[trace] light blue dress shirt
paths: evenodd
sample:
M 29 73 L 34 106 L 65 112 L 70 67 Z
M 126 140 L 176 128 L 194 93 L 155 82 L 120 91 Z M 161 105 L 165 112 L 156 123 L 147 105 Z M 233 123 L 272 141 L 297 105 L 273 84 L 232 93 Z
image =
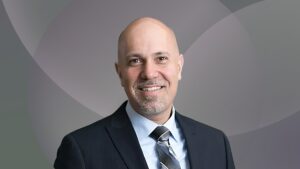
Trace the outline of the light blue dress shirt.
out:
M 138 138 L 139 143 L 142 150 L 149 169 L 160 169 L 159 160 L 155 149 L 156 141 L 148 135 L 160 124 L 156 123 L 135 112 L 128 102 L 126 106 L 126 111 L 132 124 L 136 134 Z M 189 163 L 185 144 L 185 140 L 179 127 L 175 119 L 175 110 L 173 106 L 172 110 L 172 114 L 169 120 L 163 125 L 169 129 L 171 133 L 171 137 L 169 138 L 170 144 L 174 151 L 182 169 L 189 169 Z

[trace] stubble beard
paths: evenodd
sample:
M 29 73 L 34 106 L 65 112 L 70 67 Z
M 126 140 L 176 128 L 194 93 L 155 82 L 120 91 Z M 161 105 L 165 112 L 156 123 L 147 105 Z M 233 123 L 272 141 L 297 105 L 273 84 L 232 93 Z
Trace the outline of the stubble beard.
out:
M 133 92 L 135 100 L 136 102 L 136 106 L 138 113 L 143 114 L 141 115 L 151 116 L 160 114 L 166 110 L 167 108 L 167 103 L 166 96 L 160 95 L 145 95 L 139 92 L 142 92 L 137 89 L 148 85 L 158 85 L 165 86 L 165 81 L 157 79 L 153 79 L 155 80 L 150 80 L 139 82 L 134 88 L 132 94 Z
M 160 114 L 165 111 L 166 107 L 166 104 L 163 98 L 159 98 L 158 96 L 137 96 L 137 101 L 139 112 L 140 113 L 149 116 L 157 115 Z

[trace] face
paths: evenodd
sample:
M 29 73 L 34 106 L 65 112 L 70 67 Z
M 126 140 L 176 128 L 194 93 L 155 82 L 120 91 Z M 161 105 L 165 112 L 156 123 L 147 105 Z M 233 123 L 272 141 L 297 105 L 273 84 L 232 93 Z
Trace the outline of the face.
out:
M 165 29 L 156 25 L 145 24 L 136 27 L 132 30 L 128 31 L 120 46 L 118 62 L 116 65 L 116 69 L 121 81 L 121 83 L 128 97 L 128 99 L 135 111 L 145 116 L 152 116 L 164 113 L 168 114 L 170 113 L 177 90 L 178 83 L 181 78 L 181 73 L 183 62 L 183 57 L 179 54 L 178 49 L 174 35 L 165 28 Z

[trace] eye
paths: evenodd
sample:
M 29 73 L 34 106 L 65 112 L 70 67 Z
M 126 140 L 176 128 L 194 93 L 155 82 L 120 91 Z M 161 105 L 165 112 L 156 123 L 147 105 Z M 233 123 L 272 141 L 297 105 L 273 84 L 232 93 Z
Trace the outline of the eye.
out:
M 157 62 L 161 64 L 167 63 L 168 59 L 168 57 L 166 56 L 160 56 L 157 58 Z
M 138 65 L 142 63 L 142 60 L 139 58 L 133 58 L 129 59 L 129 63 L 128 61 L 129 66 L 133 66 Z

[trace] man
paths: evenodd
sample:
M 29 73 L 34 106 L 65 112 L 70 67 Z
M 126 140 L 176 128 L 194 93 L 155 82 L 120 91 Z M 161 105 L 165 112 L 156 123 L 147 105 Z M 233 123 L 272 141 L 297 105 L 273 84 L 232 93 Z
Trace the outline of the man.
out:
M 181 78 L 181 73 L 184 61 L 183 57 L 179 52 L 175 35 L 173 31 L 159 20 L 145 17 L 146 18 L 140 18 L 130 23 L 120 35 L 118 45 L 118 60 L 115 65 L 117 73 L 128 98 L 128 100 L 112 115 L 83 128 L 69 134 L 65 136 L 59 148 L 54 166 L 57 169 L 157 169 L 161 168 L 178 169 L 235 169 L 229 144 L 227 139 L 223 132 L 188 118 L 176 112 L 173 103 L 177 91 L 178 83 Z

